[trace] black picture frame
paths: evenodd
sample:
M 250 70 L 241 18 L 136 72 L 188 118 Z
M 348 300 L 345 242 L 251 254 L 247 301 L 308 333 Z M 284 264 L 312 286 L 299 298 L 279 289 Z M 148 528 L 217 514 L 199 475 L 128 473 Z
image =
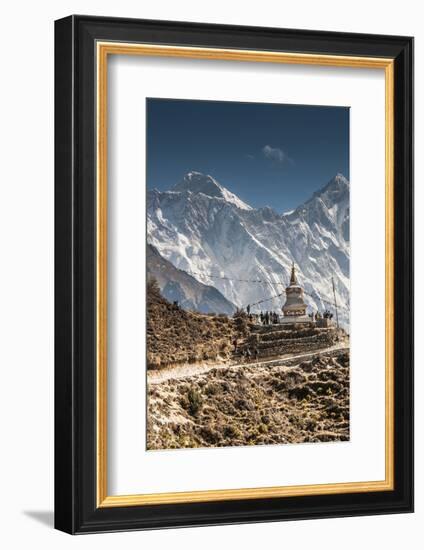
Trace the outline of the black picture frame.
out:
M 413 512 L 413 39 L 409 37 L 375 35 L 141 20 L 73 15 L 55 22 L 55 528 L 73 534 L 142 529 L 257 522 L 409 512 Z M 95 45 L 97 40 L 309 53 L 342 56 L 383 57 L 393 59 L 395 64 L 394 97 L 394 222 L 395 284 L 394 307 L 395 317 L 394 362 L 394 490 L 386 491 L 209 502 L 99 508 L 96 503 L 96 188 L 96 158 Z

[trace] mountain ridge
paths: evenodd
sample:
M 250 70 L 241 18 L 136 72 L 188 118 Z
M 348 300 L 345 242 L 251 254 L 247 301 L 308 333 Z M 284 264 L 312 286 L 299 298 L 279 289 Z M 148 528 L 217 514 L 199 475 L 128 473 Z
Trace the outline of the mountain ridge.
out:
M 148 241 L 155 246 L 161 255 L 179 269 L 197 274 L 196 279 L 219 290 L 227 300 L 241 308 L 265 298 L 280 293 L 288 282 L 292 261 L 297 264 L 299 280 L 307 293 L 306 300 L 311 309 L 325 310 L 332 295 L 331 277 L 334 277 L 337 297 L 341 307 L 340 316 L 345 327 L 349 320 L 349 190 L 350 184 L 342 174 L 338 174 L 319 189 L 306 201 L 291 212 L 281 215 L 270 207 L 252 208 L 241 201 L 247 208 L 239 208 L 237 197 L 213 178 L 198 172 L 190 172 L 183 180 L 169 191 L 149 191 L 147 210 Z M 280 296 L 256 309 L 280 309 L 284 298 Z M 263 280 L 263 284 L 244 283 L 239 280 Z
M 162 257 L 156 248 L 152 244 L 147 244 L 146 259 L 147 257 L 147 277 L 156 279 L 162 295 L 171 303 L 177 301 L 185 310 L 195 310 L 205 314 L 218 312 L 230 315 L 234 313 L 236 307 L 223 296 L 215 287 L 201 283 L 194 277 L 185 271 L 178 269 L 171 263 Z
M 220 198 L 235 205 L 238 208 L 245 210 L 251 210 L 252 208 L 233 193 L 219 183 L 211 176 L 195 171 L 189 171 L 180 182 L 173 186 L 171 190 L 176 192 L 187 191 L 195 193 L 204 193 L 206 196 Z

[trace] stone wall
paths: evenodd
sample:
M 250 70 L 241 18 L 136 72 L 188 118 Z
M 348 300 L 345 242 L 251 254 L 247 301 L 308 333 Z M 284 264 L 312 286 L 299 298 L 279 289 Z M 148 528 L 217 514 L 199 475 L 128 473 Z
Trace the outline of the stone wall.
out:
M 328 328 L 306 327 L 291 330 L 283 329 L 277 324 L 252 330 L 250 335 L 237 351 L 236 355 L 241 356 L 248 348 L 254 357 L 254 350 L 257 349 L 259 359 L 282 356 L 292 354 L 308 353 L 333 346 L 341 337 L 340 331 L 333 327 Z

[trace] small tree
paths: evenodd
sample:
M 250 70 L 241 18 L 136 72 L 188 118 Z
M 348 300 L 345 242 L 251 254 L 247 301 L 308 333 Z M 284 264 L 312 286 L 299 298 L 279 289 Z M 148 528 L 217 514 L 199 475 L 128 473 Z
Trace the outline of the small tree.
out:
M 194 416 L 198 413 L 202 405 L 202 400 L 201 396 L 199 392 L 192 388 L 189 391 L 187 396 L 189 405 L 188 409 L 190 414 Z
M 156 278 L 152 276 L 148 278 L 147 283 L 147 293 L 150 294 L 160 294 L 160 288 Z
M 247 316 L 247 315 L 243 308 L 239 308 L 237 307 L 233 315 L 233 318 L 236 319 L 242 317 L 246 318 Z
M 246 337 L 249 332 L 248 325 L 248 316 L 243 310 L 237 309 L 235 313 L 234 314 L 234 318 L 236 329 L 239 334 Z

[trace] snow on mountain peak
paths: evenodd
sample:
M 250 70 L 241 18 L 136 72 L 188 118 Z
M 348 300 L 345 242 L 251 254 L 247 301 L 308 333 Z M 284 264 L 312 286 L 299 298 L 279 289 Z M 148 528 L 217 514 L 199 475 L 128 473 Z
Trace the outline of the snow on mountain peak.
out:
M 286 217 L 290 215 L 294 212 L 298 213 L 299 211 L 303 212 L 307 209 L 313 208 L 317 202 L 325 204 L 327 208 L 331 208 L 336 205 L 349 201 L 349 192 L 350 184 L 346 177 L 342 173 L 338 173 L 321 188 L 314 193 L 305 203 L 290 213 L 285 213 Z
M 333 190 L 341 190 L 343 191 L 349 188 L 349 182 L 347 178 L 342 174 L 338 173 L 321 189 L 321 193 L 326 191 L 330 189 Z
M 202 283 L 216 288 L 227 300 L 241 308 L 267 298 L 263 307 L 281 310 L 283 297 L 274 297 L 276 284 L 288 285 L 292 263 L 297 262 L 299 281 L 305 290 L 309 307 L 315 311 L 322 311 L 331 304 L 333 294 L 332 279 L 335 283 L 340 321 L 347 326 L 349 322 L 349 280 L 350 248 L 349 181 L 339 173 L 308 200 L 293 211 L 281 215 L 269 207 L 252 209 L 211 177 L 197 172 L 189 172 L 182 181 L 170 191 L 151 193 L 148 209 L 148 242 L 156 247 L 161 255 L 179 269 L 186 271 Z M 253 309 L 260 311 L 262 304 Z M 227 206 L 221 209 L 224 200 Z
M 244 210 L 251 210 L 252 208 L 216 181 L 212 176 L 194 171 L 190 171 L 184 176 L 183 180 L 174 186 L 171 190 L 178 192 L 189 191 L 193 193 L 202 193 L 210 197 L 220 198 L 234 205 L 238 208 Z
M 349 182 L 342 173 L 338 173 L 335 177 L 330 180 L 317 194 L 326 203 L 327 207 L 331 207 L 336 204 L 349 200 Z

